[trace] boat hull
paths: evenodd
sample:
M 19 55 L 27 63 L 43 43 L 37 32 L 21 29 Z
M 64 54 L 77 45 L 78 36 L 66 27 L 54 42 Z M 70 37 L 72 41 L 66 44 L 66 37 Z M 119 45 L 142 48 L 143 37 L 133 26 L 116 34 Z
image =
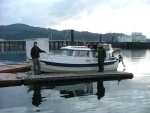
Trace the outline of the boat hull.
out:
M 82 64 L 72 64 L 60 63 L 44 61 L 40 61 L 41 65 L 41 71 L 46 72 L 75 72 L 90 71 L 98 71 L 98 63 L 94 63 Z M 117 60 L 113 60 L 115 61 L 104 62 L 104 71 L 115 70 L 117 70 L 118 66 L 118 62 Z

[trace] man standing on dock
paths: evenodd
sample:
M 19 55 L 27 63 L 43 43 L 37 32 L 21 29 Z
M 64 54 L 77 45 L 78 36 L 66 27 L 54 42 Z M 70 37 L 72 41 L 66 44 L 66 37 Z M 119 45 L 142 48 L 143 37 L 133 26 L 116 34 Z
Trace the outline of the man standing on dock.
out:
M 94 51 L 97 52 L 98 52 L 98 63 L 99 71 L 97 72 L 101 72 L 104 71 L 104 61 L 106 57 L 106 51 L 103 47 L 101 42 L 100 44 L 99 42 L 97 50 Z
M 40 49 L 37 45 L 37 42 L 34 42 L 34 45 L 31 49 L 31 53 L 30 54 L 32 58 L 33 62 L 33 66 L 34 74 L 37 75 L 41 73 L 40 70 L 41 65 L 40 67 L 40 61 L 39 60 L 40 54 L 38 54 L 43 52 L 47 53 L 45 51 Z

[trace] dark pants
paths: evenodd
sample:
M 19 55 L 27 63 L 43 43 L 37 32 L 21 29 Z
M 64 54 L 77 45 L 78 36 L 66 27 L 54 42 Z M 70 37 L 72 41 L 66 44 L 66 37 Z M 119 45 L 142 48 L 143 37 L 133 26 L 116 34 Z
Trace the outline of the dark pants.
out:
M 98 63 L 99 71 L 103 71 L 104 69 L 104 58 L 98 58 Z
M 33 66 L 34 74 L 39 74 L 40 72 L 40 67 L 41 69 L 40 65 L 40 62 L 38 58 L 33 58 Z

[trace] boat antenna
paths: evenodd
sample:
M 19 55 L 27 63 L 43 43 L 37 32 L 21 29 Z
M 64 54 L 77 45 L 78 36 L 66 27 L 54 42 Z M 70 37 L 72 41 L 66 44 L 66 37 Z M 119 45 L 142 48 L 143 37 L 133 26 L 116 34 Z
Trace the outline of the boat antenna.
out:
M 51 47 L 51 52 L 52 50 L 52 29 L 51 31 L 50 37 Z
M 64 47 L 66 43 L 66 38 L 68 34 L 68 30 L 67 30 L 64 41 Z

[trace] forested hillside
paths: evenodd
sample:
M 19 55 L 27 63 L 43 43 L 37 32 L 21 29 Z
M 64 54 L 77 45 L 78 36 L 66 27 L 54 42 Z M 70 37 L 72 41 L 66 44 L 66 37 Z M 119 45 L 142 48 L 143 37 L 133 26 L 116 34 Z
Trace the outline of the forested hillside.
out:
M 9 40 L 22 40 L 32 38 L 43 38 L 47 37 L 53 40 L 69 40 L 71 39 L 71 35 L 70 31 L 72 30 L 67 30 L 59 31 L 54 29 L 46 28 L 35 27 L 23 24 L 11 24 L 13 25 L 2 26 L 1 24 L 0 29 L 0 39 Z M 100 34 L 96 33 L 92 33 L 84 31 L 82 32 L 74 31 L 74 34 L 75 40 L 86 41 L 99 41 L 100 35 Z M 102 41 L 104 41 L 108 42 L 112 40 L 112 38 L 113 36 L 115 41 L 116 39 L 119 35 L 124 35 L 121 33 L 108 33 L 106 34 L 101 34 L 102 39 Z

